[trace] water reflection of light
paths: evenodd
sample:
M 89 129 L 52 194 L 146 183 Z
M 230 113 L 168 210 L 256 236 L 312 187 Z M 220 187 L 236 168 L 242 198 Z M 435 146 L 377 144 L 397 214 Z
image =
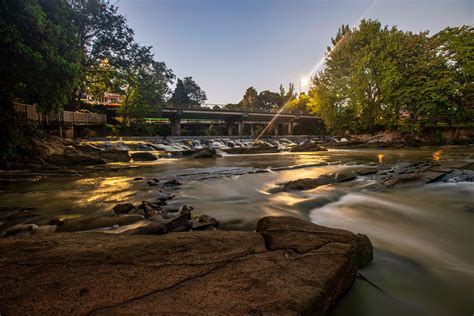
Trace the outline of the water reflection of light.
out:
M 81 202 L 82 204 L 86 204 L 108 200 L 108 199 L 121 200 L 125 199 L 127 196 L 131 194 L 130 190 L 131 184 L 129 177 L 110 177 L 112 178 L 94 179 L 81 179 L 77 181 L 78 184 L 83 185 L 90 185 L 90 192 Z
M 379 153 L 378 156 L 378 161 L 379 163 L 383 163 L 384 155 L 385 154 Z
M 439 161 L 441 159 L 443 152 L 443 150 L 439 150 L 435 151 L 432 155 L 433 162 L 434 161 Z

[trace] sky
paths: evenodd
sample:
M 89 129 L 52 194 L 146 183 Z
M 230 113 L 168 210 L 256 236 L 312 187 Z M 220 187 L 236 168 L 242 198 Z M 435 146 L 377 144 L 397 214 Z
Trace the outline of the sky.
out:
M 135 32 L 135 38 L 140 44 L 153 47 L 156 60 L 164 61 L 177 77 L 192 76 L 207 94 L 208 103 L 222 104 L 239 102 L 248 87 L 253 86 L 259 91 L 266 90 L 277 91 L 281 83 L 285 88 L 292 81 L 298 91 L 301 78 L 306 77 L 323 58 L 331 38 L 342 24 L 357 25 L 361 18 L 379 19 L 384 25 L 396 25 L 401 29 L 417 32 L 427 30 L 434 34 L 447 26 L 474 25 L 474 0 L 468 0 L 194 0 L 116 0 L 119 9 Z

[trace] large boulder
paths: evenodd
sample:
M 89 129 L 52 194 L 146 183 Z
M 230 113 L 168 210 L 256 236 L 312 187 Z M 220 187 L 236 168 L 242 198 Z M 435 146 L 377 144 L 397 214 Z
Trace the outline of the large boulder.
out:
M 0 240 L 0 269 L 9 273 L 0 273 L 0 313 L 7 315 L 83 314 L 94 315 L 132 314 L 179 315 L 326 315 L 331 308 L 350 287 L 354 280 L 357 268 L 371 261 L 372 246 L 366 237 L 341 230 L 319 226 L 294 218 L 264 218 L 259 223 L 257 232 L 206 231 L 200 232 L 173 233 L 161 236 L 119 235 L 100 233 L 59 233 L 49 236 L 7 238 Z

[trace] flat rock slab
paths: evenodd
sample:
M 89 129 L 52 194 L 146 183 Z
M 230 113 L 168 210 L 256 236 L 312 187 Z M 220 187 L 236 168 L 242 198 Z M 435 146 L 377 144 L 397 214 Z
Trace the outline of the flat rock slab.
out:
M 236 232 L 214 231 L 175 233 L 162 236 L 120 236 L 101 233 L 60 233 L 49 236 L 7 238 L 0 240 L 0 269 L 0 315 L 38 315 L 43 314 L 78 315 L 144 314 L 163 315 L 241 315 L 245 314 L 288 315 L 325 315 L 352 284 L 358 267 L 372 260 L 372 246 L 366 236 L 315 225 L 296 218 L 286 217 L 278 218 L 268 217 L 260 220 L 257 232 Z

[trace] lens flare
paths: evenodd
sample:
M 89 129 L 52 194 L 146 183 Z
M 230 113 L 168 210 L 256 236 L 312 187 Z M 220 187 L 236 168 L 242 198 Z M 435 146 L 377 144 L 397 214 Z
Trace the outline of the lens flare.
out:
M 307 75 L 306 77 L 308 78 L 312 78 L 316 73 L 324 64 L 326 60 L 327 56 L 328 58 L 332 52 L 347 38 L 347 34 L 346 34 L 326 53 L 311 70 Z M 374 0 L 364 11 L 355 23 L 352 24 L 351 29 L 355 28 L 364 17 L 367 13 L 375 4 L 377 0 Z

